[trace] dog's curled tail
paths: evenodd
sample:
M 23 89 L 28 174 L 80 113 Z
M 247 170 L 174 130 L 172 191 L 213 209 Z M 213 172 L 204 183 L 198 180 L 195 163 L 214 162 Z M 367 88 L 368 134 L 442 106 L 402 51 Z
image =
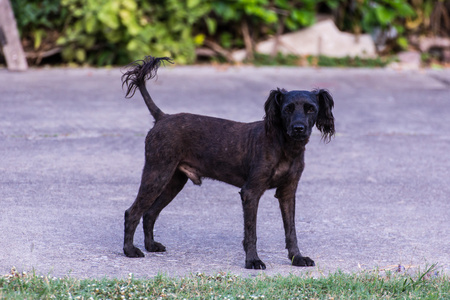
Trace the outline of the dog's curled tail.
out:
M 146 88 L 145 82 L 150 79 L 152 79 L 157 75 L 157 71 L 161 64 L 165 62 L 174 63 L 171 59 L 167 57 L 163 57 L 157 58 L 151 56 L 147 56 L 142 60 L 138 60 L 128 65 L 128 70 L 121 76 L 122 82 L 122 89 L 124 85 L 127 87 L 126 98 L 130 98 L 134 96 L 136 89 L 139 89 L 150 112 L 156 121 L 165 114 L 156 106 Z

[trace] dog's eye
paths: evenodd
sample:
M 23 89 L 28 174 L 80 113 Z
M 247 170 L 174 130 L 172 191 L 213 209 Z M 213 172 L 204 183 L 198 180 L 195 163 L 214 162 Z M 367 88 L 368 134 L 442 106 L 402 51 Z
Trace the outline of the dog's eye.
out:
M 316 112 L 315 111 L 315 110 L 314 106 L 310 105 L 305 105 L 304 109 L 308 114 Z
M 289 105 L 288 105 L 284 108 L 284 112 L 289 114 L 293 112 L 295 110 L 295 106 L 291 104 Z

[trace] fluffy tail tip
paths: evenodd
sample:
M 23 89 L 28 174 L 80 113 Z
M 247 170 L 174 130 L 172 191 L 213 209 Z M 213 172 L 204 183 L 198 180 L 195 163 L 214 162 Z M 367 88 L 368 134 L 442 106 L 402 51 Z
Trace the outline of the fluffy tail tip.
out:
M 145 83 L 145 81 L 153 78 L 157 75 L 157 71 L 162 62 L 163 66 L 165 62 L 173 64 L 173 60 L 168 57 L 159 57 L 147 56 L 142 60 L 137 60 L 127 65 L 128 70 L 124 73 L 121 78 L 122 82 L 122 88 L 126 85 L 127 89 L 125 97 L 129 98 L 133 97 L 137 89 L 140 85 Z

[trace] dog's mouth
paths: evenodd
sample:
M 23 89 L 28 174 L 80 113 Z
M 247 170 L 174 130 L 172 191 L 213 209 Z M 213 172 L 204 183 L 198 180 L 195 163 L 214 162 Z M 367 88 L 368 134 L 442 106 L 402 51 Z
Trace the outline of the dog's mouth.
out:
M 298 134 L 292 133 L 288 133 L 289 137 L 296 141 L 305 141 L 309 139 L 309 135 L 305 134 Z

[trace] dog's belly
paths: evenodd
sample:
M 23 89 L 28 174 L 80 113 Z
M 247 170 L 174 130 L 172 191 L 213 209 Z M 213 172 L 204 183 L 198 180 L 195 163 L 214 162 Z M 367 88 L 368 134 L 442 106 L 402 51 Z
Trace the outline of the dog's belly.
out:
M 238 187 L 242 187 L 246 181 L 246 177 L 241 168 L 227 164 L 218 162 L 213 164 L 209 167 L 201 166 L 191 162 L 181 162 L 178 166 L 178 170 L 184 173 L 193 183 L 200 186 L 202 182 L 202 178 L 209 178 L 215 180 L 221 181 Z

